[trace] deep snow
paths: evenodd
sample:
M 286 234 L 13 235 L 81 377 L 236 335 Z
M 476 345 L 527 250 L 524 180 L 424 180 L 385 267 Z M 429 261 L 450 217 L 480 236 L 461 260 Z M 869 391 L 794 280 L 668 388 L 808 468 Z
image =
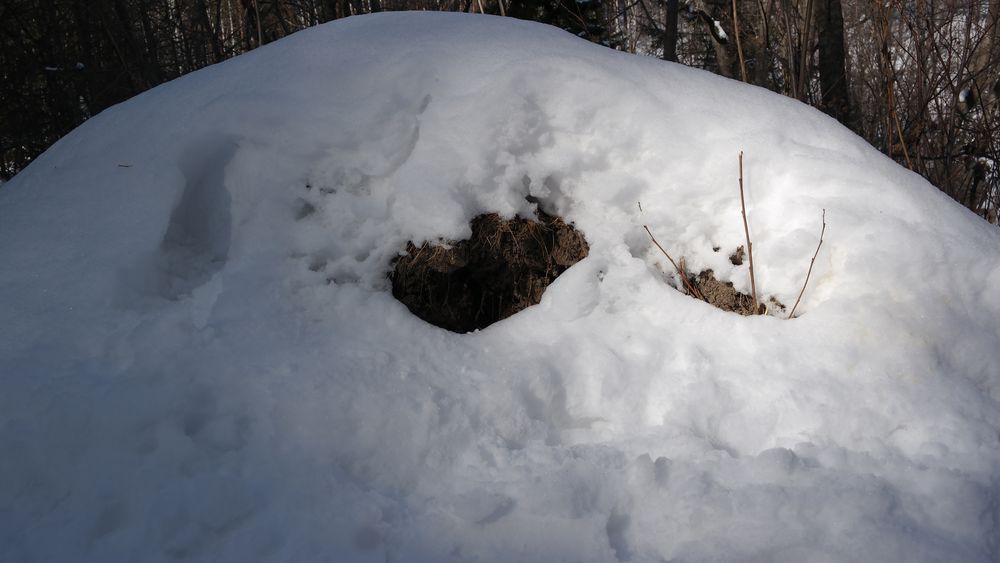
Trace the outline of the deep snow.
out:
M 684 67 L 607 50 L 540 24 L 469 15 L 416 13 L 353 17 L 307 31 L 152 90 L 87 121 L 0 190 L 0 561 L 796 561 L 997 561 L 1000 550 L 1000 233 L 820 113 L 781 96 Z M 479 212 L 530 215 L 529 193 L 583 230 L 591 254 L 550 285 L 541 303 L 478 333 L 459 335 L 426 325 L 391 297 L 385 275 L 406 241 L 462 238 Z M 797 318 L 739 317 L 675 291 L 641 225 L 647 224 L 672 254 L 747 289 L 746 267 L 731 266 L 727 255 L 744 242 L 737 181 L 739 150 L 746 153 L 746 188 L 760 292 L 793 304 L 813 253 L 824 208 L 829 229 Z

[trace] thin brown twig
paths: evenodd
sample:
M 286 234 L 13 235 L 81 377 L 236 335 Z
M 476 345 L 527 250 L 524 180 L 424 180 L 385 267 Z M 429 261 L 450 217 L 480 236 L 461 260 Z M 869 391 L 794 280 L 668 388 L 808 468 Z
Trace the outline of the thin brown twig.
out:
M 739 60 L 741 76 L 741 78 L 744 83 L 748 82 L 746 67 L 740 36 L 739 22 L 737 12 L 737 5 L 736 0 L 732 0 L 732 15 L 734 32 Z
M 892 98 L 891 106 L 892 115 L 894 120 L 897 133 L 907 166 L 911 171 L 915 169 L 908 150 L 906 141 L 903 134 L 899 117 L 895 107 L 894 99 L 895 97 L 890 86 L 889 96 Z
M 787 318 L 791 319 L 803 295 L 811 275 L 812 270 L 819 251 L 822 245 L 826 227 L 825 218 L 825 209 L 823 209 L 822 216 L 822 226 L 820 238 L 815 252 L 811 260 L 804 283 L 796 301 Z
M 894 126 L 907 166 L 911 170 L 915 170 L 913 165 L 902 129 L 896 105 L 894 89 L 894 84 L 898 79 L 891 58 L 889 43 L 892 38 L 889 23 L 889 14 L 885 11 L 885 7 L 880 5 L 880 13 L 882 17 L 881 34 L 881 53 L 884 58 L 886 87 L 886 98 L 889 123 L 887 127 L 891 130 Z M 887 142 L 889 157 L 893 156 L 892 144 L 891 139 Z
M 759 313 L 759 308 L 756 288 L 752 246 L 748 226 L 744 193 L 743 168 L 743 151 L 739 152 L 739 183 L 741 203 L 741 209 L 747 245 L 747 250 L 749 261 L 749 271 L 753 304 L 755 314 Z
M 667 258 L 674 267 L 681 279 L 689 294 L 699 299 L 705 300 L 703 296 L 693 287 L 687 277 L 686 272 L 680 267 L 678 265 L 664 248 L 656 239 L 647 225 L 642 225 L 654 244 Z

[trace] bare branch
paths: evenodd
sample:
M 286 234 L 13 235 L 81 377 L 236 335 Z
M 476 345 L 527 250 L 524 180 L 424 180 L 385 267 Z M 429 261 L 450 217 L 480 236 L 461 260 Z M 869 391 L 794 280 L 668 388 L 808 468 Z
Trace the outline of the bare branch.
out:
M 796 309 L 803 295 L 811 275 L 812 270 L 819 251 L 822 245 L 826 227 L 825 218 L 825 209 L 822 210 L 822 228 L 818 244 L 815 252 L 810 262 L 806 277 L 797 299 L 788 316 L 787 319 L 792 319 Z
M 744 194 L 743 171 L 743 151 L 739 152 L 739 180 L 741 208 L 749 260 L 749 271 L 753 304 L 755 312 L 759 311 L 758 301 L 756 288 L 753 255 L 753 248 L 749 233 Z
M 667 258 L 674 267 L 681 278 L 683 283 L 689 294 L 701 300 L 705 300 L 704 296 L 693 287 L 688 279 L 685 271 L 677 264 L 660 243 L 655 238 L 647 225 L 642 225 L 654 244 Z

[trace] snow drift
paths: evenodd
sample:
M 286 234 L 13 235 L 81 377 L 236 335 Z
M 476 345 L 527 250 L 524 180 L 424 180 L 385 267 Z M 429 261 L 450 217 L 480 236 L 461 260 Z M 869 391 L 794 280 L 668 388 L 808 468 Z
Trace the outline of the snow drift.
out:
M 307 31 L 155 89 L 85 122 L 0 190 L 0 561 L 995 561 L 1000 555 L 1000 233 L 823 115 L 790 99 L 689 68 L 603 49 L 543 25 L 497 18 L 438 14 L 395 14 L 351 18 Z M 530 216 L 536 203 L 584 232 L 591 252 L 550 285 L 539 304 L 476 333 L 454 334 L 419 321 L 392 297 L 386 275 L 407 242 L 465 239 L 475 215 Z M 826 211 L 828 230 L 797 319 L 736 316 L 683 295 L 642 229 L 646 223 L 672 254 L 747 291 L 746 269 L 727 260 L 743 239 L 737 180 L 739 150 L 746 154 L 747 201 L 760 292 L 791 305 L 800 288 Z

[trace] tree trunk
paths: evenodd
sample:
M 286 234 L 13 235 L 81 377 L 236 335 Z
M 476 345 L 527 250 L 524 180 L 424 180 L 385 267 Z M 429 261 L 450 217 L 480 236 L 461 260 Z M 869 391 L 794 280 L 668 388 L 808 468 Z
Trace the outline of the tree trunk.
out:
M 666 7 L 665 27 L 663 33 L 663 51 L 662 60 L 677 62 L 678 22 L 678 15 L 679 11 L 678 0 L 666 0 Z
M 696 8 L 702 22 L 706 26 L 712 37 L 711 44 L 715 57 L 718 73 L 725 77 L 738 79 L 739 73 L 734 63 L 734 49 L 732 45 L 732 39 L 725 30 L 730 9 L 730 0 L 697 0 L 691 4 Z M 721 36 L 720 32 L 727 34 Z M 725 13 L 727 17 L 723 17 Z
M 996 0 L 990 0 L 986 25 L 986 30 L 982 38 L 975 47 L 969 70 L 970 76 L 973 81 L 973 87 L 976 97 L 985 109 L 993 107 L 996 101 L 996 90 L 995 86 L 997 74 L 993 68 L 998 46 L 998 27 L 1000 23 L 1000 1 Z M 973 15 L 969 14 L 971 20 Z
M 852 109 L 850 104 L 848 83 L 846 74 L 843 13 L 840 0 L 816 0 L 814 10 L 818 46 L 818 64 L 821 92 L 821 109 L 848 127 L 854 129 L 852 118 Z

